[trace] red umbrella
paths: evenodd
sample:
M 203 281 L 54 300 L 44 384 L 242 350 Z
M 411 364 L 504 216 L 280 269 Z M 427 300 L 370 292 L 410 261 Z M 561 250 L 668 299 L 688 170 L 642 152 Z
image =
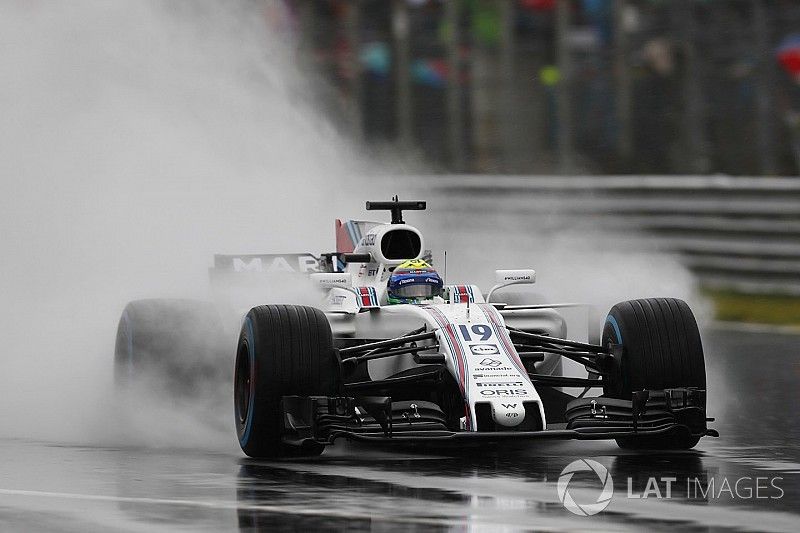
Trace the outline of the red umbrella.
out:
M 800 34 L 792 34 L 784 39 L 778 48 L 776 53 L 778 61 L 787 73 L 800 82 Z
M 520 4 L 523 9 L 528 9 L 544 11 L 551 10 L 555 7 L 555 0 L 521 0 Z

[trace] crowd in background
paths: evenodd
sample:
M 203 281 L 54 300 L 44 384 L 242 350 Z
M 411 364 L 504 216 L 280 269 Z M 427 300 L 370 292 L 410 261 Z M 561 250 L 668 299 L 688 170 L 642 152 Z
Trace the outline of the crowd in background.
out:
M 800 1 L 779 0 L 284 0 L 284 7 L 300 44 L 300 53 L 336 88 L 327 96 L 336 121 L 368 143 L 396 144 L 422 152 L 429 163 L 445 172 L 706 174 L 795 175 L 800 167 Z

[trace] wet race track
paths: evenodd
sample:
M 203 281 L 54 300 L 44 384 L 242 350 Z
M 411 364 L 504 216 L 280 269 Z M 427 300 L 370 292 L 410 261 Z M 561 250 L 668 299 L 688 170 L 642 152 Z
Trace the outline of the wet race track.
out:
M 339 444 L 314 461 L 273 463 L 249 460 L 240 455 L 175 450 L 121 449 L 66 446 L 46 442 L 0 441 L 0 531 L 186 531 L 367 530 L 606 530 L 728 530 L 797 531 L 800 520 L 800 426 L 798 419 L 800 364 L 797 336 L 717 329 L 705 333 L 710 395 L 709 414 L 723 437 L 702 440 L 696 451 L 647 455 L 620 451 L 613 442 L 560 442 L 455 452 L 380 451 Z M 558 498 L 557 481 L 564 466 L 583 457 L 605 465 L 613 481 L 614 493 L 607 508 L 595 516 L 582 517 L 567 511 Z M 570 497 L 580 503 L 595 503 L 602 485 L 596 475 L 576 473 L 568 487 Z

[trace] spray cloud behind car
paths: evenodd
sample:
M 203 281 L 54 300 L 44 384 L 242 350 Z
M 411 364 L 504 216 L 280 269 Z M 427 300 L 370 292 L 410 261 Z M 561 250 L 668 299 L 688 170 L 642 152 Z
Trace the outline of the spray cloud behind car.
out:
M 280 3 L 145 0 L 113 2 L 86 1 L 4 2 L 0 9 L 0 39 L 2 43 L 0 105 L 3 117 L 0 164 L 3 267 L 2 343 L 0 430 L 1 435 L 62 440 L 174 444 L 176 435 L 185 443 L 209 444 L 217 433 L 201 405 L 183 410 L 145 405 L 147 396 L 126 407 L 135 417 L 122 423 L 114 403 L 112 362 L 115 324 L 127 299 L 155 296 L 207 297 L 207 267 L 214 252 L 253 252 L 328 249 L 332 238 L 320 228 L 332 228 L 335 209 L 358 205 L 347 193 L 355 176 L 364 172 L 360 157 L 307 103 L 313 96 L 292 62 L 288 36 L 275 30 L 286 25 Z M 226 392 L 219 409 L 224 420 L 230 409 L 230 398 Z

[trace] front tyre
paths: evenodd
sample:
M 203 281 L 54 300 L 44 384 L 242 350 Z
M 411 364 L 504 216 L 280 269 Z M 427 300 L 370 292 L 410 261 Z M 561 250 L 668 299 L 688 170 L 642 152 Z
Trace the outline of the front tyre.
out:
M 671 298 L 652 298 L 621 302 L 612 307 L 606 319 L 602 335 L 602 345 L 617 344 L 622 345 L 624 353 L 618 378 L 604 382 L 604 395 L 608 397 L 630 400 L 634 391 L 693 387 L 706 390 L 706 379 L 703 350 L 698 327 L 692 311 L 684 301 Z M 625 448 L 690 449 L 696 445 L 700 437 L 688 435 L 665 435 L 661 436 L 626 438 L 617 439 L 618 446 Z
M 280 402 L 283 396 L 291 395 L 308 396 L 335 396 L 339 389 L 339 368 L 333 344 L 331 329 L 327 319 L 321 311 L 312 307 L 288 305 L 266 305 L 252 308 L 244 319 L 239 339 L 235 366 L 234 389 L 235 420 L 239 442 L 244 453 L 251 457 L 269 458 L 320 454 L 324 447 L 316 444 L 300 449 L 282 443 L 283 420 Z

